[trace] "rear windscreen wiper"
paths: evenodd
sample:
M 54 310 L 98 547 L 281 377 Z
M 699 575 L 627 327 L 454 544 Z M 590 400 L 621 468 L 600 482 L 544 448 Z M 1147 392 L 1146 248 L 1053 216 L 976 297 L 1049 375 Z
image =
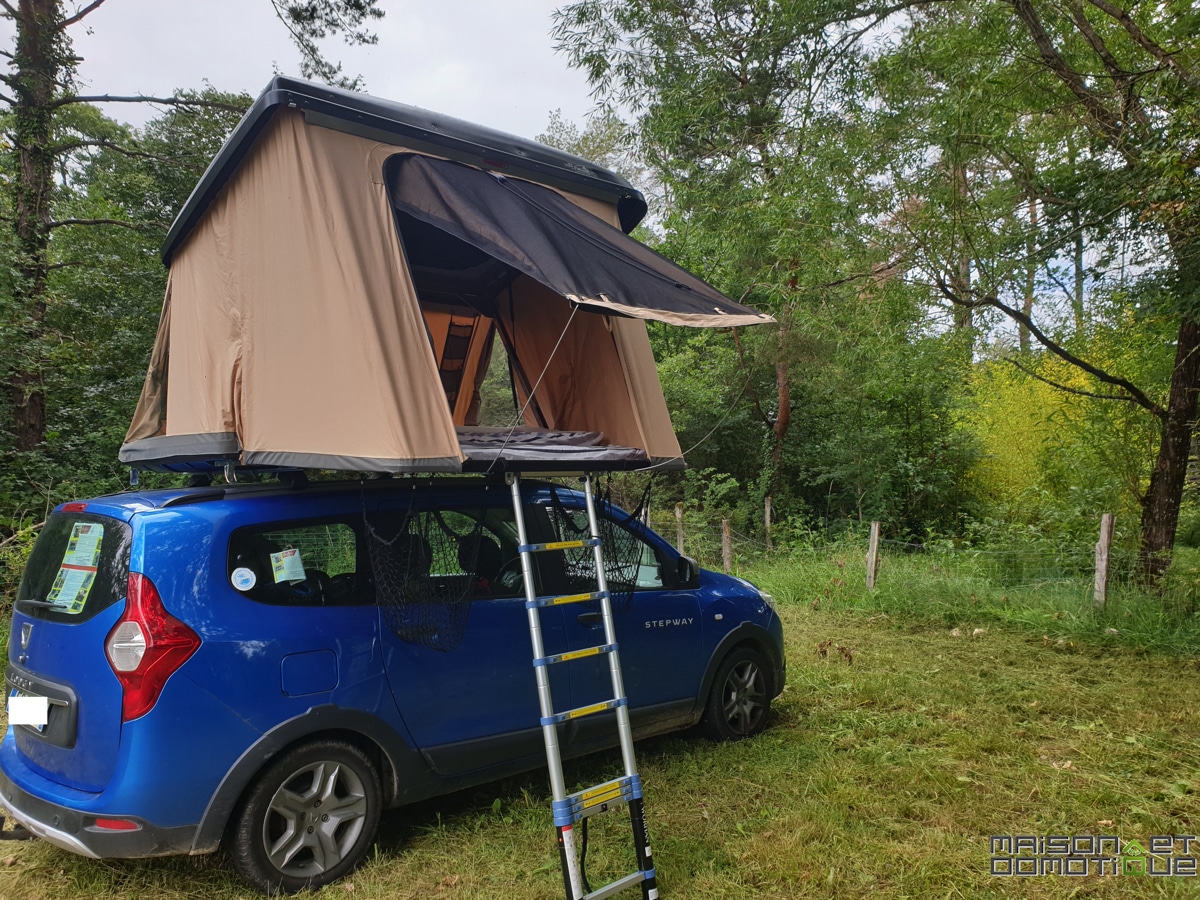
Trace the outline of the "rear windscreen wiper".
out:
M 46 608 L 62 610 L 64 607 L 60 604 L 53 602 L 26 598 L 28 599 L 18 600 L 15 605 L 18 610 L 24 607 Z

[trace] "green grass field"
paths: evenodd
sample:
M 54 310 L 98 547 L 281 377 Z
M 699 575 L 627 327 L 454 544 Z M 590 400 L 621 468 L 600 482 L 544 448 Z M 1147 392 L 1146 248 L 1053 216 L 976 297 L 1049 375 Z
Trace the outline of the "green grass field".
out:
M 787 637 L 790 676 L 772 727 L 757 739 L 723 746 L 689 734 L 639 743 L 652 844 L 663 898 L 816 897 L 836 896 L 953 897 L 1200 896 L 1200 877 L 992 877 L 991 835 L 1115 835 L 1147 846 L 1150 836 L 1200 832 L 1200 659 L 1178 635 L 1166 645 L 1108 633 L 1106 621 L 1092 621 L 1067 598 L 1005 593 L 1003 603 L 927 590 L 928 602 L 900 595 L 901 564 L 892 565 L 892 587 L 870 596 L 856 586 L 855 566 L 832 554 L 811 562 L 812 572 L 782 562 L 757 574 L 778 595 Z M 562 896 L 545 776 L 536 773 L 388 813 L 373 858 L 348 880 L 317 892 L 320 896 L 374 898 L 558 898 Z M 217 857 L 136 862 L 85 860 L 36 842 L 0 844 L 0 897 L 23 900 L 252 897 Z M 587 866 L 596 884 L 631 870 L 627 820 L 619 812 L 597 819 Z M 568 764 L 568 779 L 580 785 L 600 781 L 618 769 L 616 756 L 606 755 Z

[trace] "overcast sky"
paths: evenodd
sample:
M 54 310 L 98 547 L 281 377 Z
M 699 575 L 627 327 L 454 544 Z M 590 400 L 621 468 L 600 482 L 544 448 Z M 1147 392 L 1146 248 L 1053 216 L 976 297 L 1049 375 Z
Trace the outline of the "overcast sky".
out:
M 342 61 L 345 74 L 362 73 L 369 94 L 440 112 L 530 138 L 545 131 L 551 110 L 560 109 L 568 120 L 581 124 L 592 105 L 585 79 L 551 49 L 551 13 L 562 0 L 380 0 L 387 16 L 374 27 L 380 39 L 375 47 L 349 47 L 334 39 L 325 43 L 327 57 Z M 165 95 L 177 88 L 200 88 L 206 80 L 218 89 L 258 94 L 276 71 L 298 75 L 299 56 L 267 0 L 109 0 L 70 30 L 76 53 L 84 59 L 79 69 L 82 93 Z M 109 104 L 104 111 L 114 118 L 140 124 L 155 113 L 141 104 Z M 3 44 L 11 47 L 12 23 L 3 19 Z

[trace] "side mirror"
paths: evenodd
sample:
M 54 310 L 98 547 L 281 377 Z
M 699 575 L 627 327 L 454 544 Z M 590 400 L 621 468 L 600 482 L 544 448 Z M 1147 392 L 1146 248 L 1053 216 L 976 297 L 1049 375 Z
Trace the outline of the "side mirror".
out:
M 689 557 L 681 555 L 678 559 L 677 564 L 677 571 L 676 575 L 677 585 L 682 588 L 691 588 L 698 587 L 698 566 L 695 560 Z

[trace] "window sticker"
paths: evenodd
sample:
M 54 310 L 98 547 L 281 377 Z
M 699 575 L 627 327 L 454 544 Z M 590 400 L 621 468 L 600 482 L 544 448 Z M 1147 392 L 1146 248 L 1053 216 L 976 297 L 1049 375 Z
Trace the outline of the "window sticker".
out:
M 75 522 L 73 527 L 60 568 L 46 600 L 68 614 L 77 615 L 82 611 L 95 580 L 102 539 L 104 534 L 104 526 L 97 523 Z
M 288 549 L 281 552 L 270 554 L 273 577 L 276 584 L 286 581 L 295 583 L 306 580 L 306 575 L 299 550 L 295 549 Z
M 239 567 L 234 569 L 230 576 L 232 585 L 238 590 L 243 592 L 251 590 L 255 586 L 257 578 L 255 574 L 250 568 L 244 567 Z

